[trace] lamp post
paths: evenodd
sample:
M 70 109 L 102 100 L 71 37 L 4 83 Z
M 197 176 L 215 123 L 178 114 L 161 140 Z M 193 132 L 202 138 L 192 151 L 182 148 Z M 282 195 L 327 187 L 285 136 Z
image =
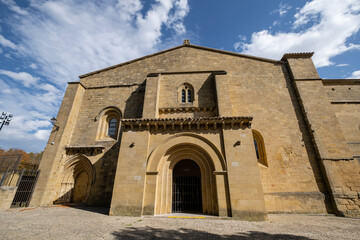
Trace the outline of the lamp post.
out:
M 5 125 L 9 125 L 11 120 L 12 120 L 13 115 L 11 114 L 7 114 L 6 112 L 2 112 L 2 115 L 0 117 L 0 132 L 2 128 Z
M 60 127 L 55 124 L 57 120 L 54 116 L 51 120 L 51 124 L 57 129 L 54 130 L 58 130 L 59 128 Z

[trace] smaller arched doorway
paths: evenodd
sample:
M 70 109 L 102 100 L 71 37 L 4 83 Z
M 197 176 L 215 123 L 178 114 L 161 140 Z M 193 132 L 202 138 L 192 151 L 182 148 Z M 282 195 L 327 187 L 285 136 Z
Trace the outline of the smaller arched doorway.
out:
M 172 212 L 195 213 L 202 213 L 202 201 L 201 178 L 201 171 L 199 166 L 194 161 L 190 160 L 182 160 L 176 164 L 173 171 Z
M 54 202 L 55 204 L 62 203 L 77 203 L 81 204 L 86 202 L 89 198 L 91 186 L 94 180 L 95 176 L 95 172 L 91 163 L 85 156 L 79 155 L 71 158 L 65 162 L 64 167 L 64 173 L 60 189 L 59 196 Z

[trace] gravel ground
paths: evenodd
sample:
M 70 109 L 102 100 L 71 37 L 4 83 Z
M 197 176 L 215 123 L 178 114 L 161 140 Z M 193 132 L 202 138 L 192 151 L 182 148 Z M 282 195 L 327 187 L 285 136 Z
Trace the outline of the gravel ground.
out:
M 230 220 L 223 220 L 215 218 L 195 219 L 183 219 L 163 217 L 130 217 L 106 216 L 107 209 L 97 208 L 80 208 L 57 206 L 57 207 L 14 209 L 0 212 L 0 239 L 158 239 L 243 239 L 247 240 L 254 239 L 292 239 L 296 240 L 311 239 L 360 239 L 360 219 L 353 219 L 336 217 L 331 215 L 269 214 L 269 222 L 253 222 Z

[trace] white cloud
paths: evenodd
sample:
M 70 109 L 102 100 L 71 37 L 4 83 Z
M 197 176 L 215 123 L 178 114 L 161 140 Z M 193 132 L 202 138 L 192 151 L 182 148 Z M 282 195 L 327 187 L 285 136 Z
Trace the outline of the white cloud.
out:
M 82 1 L 70 0 L 47 1 L 30 0 L 30 4 L 26 9 L 19 7 L 13 0 L 0 0 L 0 4 L 5 4 L 12 13 L 10 25 L 13 33 L 17 35 L 16 42 L 12 42 L 3 37 L 0 41 L 1 46 L 10 48 L 12 55 L 24 57 L 31 64 L 26 66 L 36 71 L 36 75 L 43 78 L 37 78 L 23 71 L 16 72 L 5 69 L 0 70 L 0 74 L 6 75 L 32 88 L 24 89 L 16 86 L 11 82 L 6 83 L 0 79 L 0 89 L 4 89 L 1 93 L 7 101 L 0 101 L 0 110 L 12 112 L 14 117 L 10 125 L 3 129 L 1 133 L 0 144 L 1 148 L 19 147 L 29 151 L 41 151 L 44 145 L 51 127 L 49 119 L 56 116 L 67 81 L 76 81 L 79 75 L 161 50 L 163 46 L 161 40 L 168 41 L 162 37 L 162 29 L 167 28 L 173 32 L 169 39 L 182 39 L 178 36 L 187 33 L 182 21 L 189 11 L 188 0 L 156 0 L 148 9 L 144 9 L 143 1 L 137 0 Z M 6 90 L 11 88 L 11 92 Z
M 10 71 L 4 70 L 0 70 L 0 74 L 5 75 L 17 81 L 21 82 L 24 86 L 28 87 L 31 85 L 35 84 L 39 79 L 40 78 L 34 77 L 28 73 L 24 72 L 20 72 L 18 73 Z
M 48 138 L 50 134 L 50 130 L 38 130 L 34 135 L 37 139 L 42 140 L 47 140 L 47 138 Z
M 2 46 L 10 48 L 16 50 L 14 49 L 18 49 L 17 48 L 16 44 L 15 44 L 1 35 L 0 36 L 0 45 L 2 45 Z
M 189 10 L 187 0 L 158 0 L 142 15 L 143 7 L 140 0 L 132 1 L 99 1 L 101 2 L 68 0 L 52 1 L 38 1 L 32 0 L 30 5 L 31 13 L 21 17 L 12 27 L 20 35 L 21 54 L 31 57 L 39 68 L 40 73 L 45 76 L 51 81 L 64 87 L 66 82 L 76 80 L 78 75 L 116 64 L 157 51 L 159 46 L 163 26 L 173 29 L 175 34 L 184 34 L 186 30 L 182 22 Z
M 18 6 L 16 5 L 15 1 L 11 0 L 1 0 L 1 3 L 5 4 L 10 10 L 20 15 L 25 15 L 29 13 L 27 11 L 22 9 Z
M 39 68 L 38 67 L 36 64 L 32 63 L 29 65 L 30 68 L 35 70 Z
M 0 89 L 6 89 L 1 92 L 2 99 L 7 99 L 4 101 L 0 102 L 0 111 L 5 111 L 14 115 L 10 125 L 4 127 L 1 132 L 0 145 L 3 148 L 15 147 L 23 149 L 27 151 L 41 151 L 45 145 L 45 141 L 49 134 L 51 127 L 50 120 L 52 116 L 55 116 L 62 96 L 62 92 L 53 86 L 48 84 L 40 85 L 38 89 L 35 89 L 34 93 L 30 93 L 24 90 L 0 80 Z
M 353 49 L 360 49 L 360 45 L 349 42 L 349 38 L 359 31 L 360 27 L 360 2 L 357 0 L 314 0 L 309 2 L 295 14 L 295 20 L 293 23 L 293 30 L 290 32 L 280 32 L 272 33 L 267 30 L 253 33 L 251 37 L 250 43 L 244 43 L 240 41 L 239 44 L 233 44 L 237 50 L 247 54 L 277 59 L 280 59 L 284 53 L 293 52 L 309 52 L 316 51 L 313 59 L 317 67 L 328 66 L 334 64 L 329 60 L 333 57 Z
M 280 17 L 281 16 L 285 15 L 288 11 L 289 10 L 292 8 L 289 4 L 285 3 L 284 5 L 284 3 L 280 3 L 279 5 L 279 9 L 276 11 L 279 12 Z
M 349 64 L 337 64 L 336 67 L 340 67 L 349 66 Z
M 347 78 L 351 79 L 360 79 L 360 70 L 356 71 L 354 71 L 350 77 Z

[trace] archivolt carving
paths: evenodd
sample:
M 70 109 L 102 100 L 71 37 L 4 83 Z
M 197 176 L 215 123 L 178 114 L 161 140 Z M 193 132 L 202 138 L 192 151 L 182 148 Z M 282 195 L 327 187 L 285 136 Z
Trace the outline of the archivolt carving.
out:
M 64 203 L 71 202 L 74 188 L 75 184 L 75 181 L 80 174 L 86 174 L 88 180 L 85 187 L 87 189 L 82 189 L 87 193 L 82 201 L 82 202 L 86 202 L 89 197 L 91 185 L 95 182 L 95 171 L 91 163 L 85 156 L 81 155 L 77 155 L 70 158 L 64 163 L 63 167 L 64 171 L 63 178 L 61 183 L 61 187 L 59 197 L 55 202 L 60 203 Z

